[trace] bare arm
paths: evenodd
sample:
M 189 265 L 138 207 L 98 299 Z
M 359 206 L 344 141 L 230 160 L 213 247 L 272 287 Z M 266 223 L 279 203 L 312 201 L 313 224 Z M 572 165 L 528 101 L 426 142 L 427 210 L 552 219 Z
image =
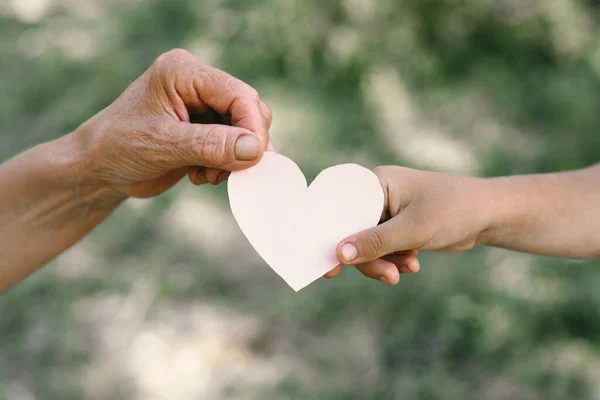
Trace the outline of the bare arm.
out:
M 194 184 L 208 183 L 217 184 L 228 178 L 228 172 L 250 167 L 258 162 L 269 141 L 267 132 L 271 122 L 270 110 L 260 100 L 254 89 L 223 72 L 201 63 L 184 50 L 175 50 L 163 55 L 111 105 L 73 132 L 57 140 L 42 144 L 0 165 L 0 291 L 13 285 L 74 244 L 103 220 L 128 197 L 150 197 L 162 193 L 187 175 Z M 230 117 L 232 126 L 212 124 L 218 114 Z M 205 123 L 200 124 L 190 120 L 191 112 Z
M 585 169 L 562 173 L 530 175 L 483 179 L 416 170 L 399 167 L 380 167 L 375 170 L 381 181 L 386 197 L 385 216 L 382 223 L 376 227 L 346 238 L 338 245 L 337 254 L 341 264 L 353 264 L 366 276 L 394 284 L 398 282 L 400 273 L 413 273 L 419 271 L 419 263 L 416 257 L 418 250 L 465 251 L 477 245 L 488 245 L 542 255 L 575 258 L 600 258 L 600 164 Z M 341 271 L 340 266 L 326 275 L 330 279 Z
M 483 184 L 488 188 L 490 221 L 488 226 L 479 237 L 478 244 L 496 246 L 531 253 L 554 256 L 578 258 L 600 258 L 600 165 L 572 172 L 489 179 Z
M 0 192 L 0 291 L 20 280 L 76 242 L 98 224 L 126 198 L 102 186 L 86 184 L 85 160 L 72 135 L 68 135 L 56 141 L 42 144 L 10 160 L 0 166 L 0 184 L 2 188 Z

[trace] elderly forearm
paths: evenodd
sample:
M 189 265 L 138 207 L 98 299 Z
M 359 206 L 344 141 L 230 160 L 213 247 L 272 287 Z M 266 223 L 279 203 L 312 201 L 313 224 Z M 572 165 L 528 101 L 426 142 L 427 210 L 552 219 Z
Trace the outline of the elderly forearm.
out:
M 495 178 L 487 180 L 485 184 L 485 192 L 491 206 L 489 210 L 490 220 L 489 228 L 481 235 L 480 244 L 484 244 L 537 254 L 563 257 L 582 258 L 600 258 L 600 164 L 586 169 L 563 173 Z
M 42 144 L 0 165 L 0 268 L 0 291 L 12 286 L 74 244 L 99 223 L 124 200 L 123 196 L 115 195 L 112 191 L 87 181 L 86 158 L 81 146 L 77 145 L 77 135 L 71 134 L 54 141 Z

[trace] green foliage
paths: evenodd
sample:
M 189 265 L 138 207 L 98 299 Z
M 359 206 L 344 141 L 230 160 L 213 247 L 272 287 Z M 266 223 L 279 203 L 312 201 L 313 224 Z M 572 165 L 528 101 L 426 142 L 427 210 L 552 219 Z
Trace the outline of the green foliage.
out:
M 0 7 L 0 161 L 31 146 L 69 132 L 111 102 L 165 50 L 184 46 L 258 88 L 275 112 L 274 140 L 282 139 L 282 150 L 294 154 L 310 179 L 333 161 L 356 157 L 377 164 L 392 163 L 423 167 L 390 144 L 380 112 L 370 99 L 369 85 L 376 70 L 390 68 L 406 89 L 416 114 L 477 154 L 479 164 L 472 174 L 495 175 L 574 169 L 598 162 L 600 151 L 600 61 L 597 7 L 582 1 L 529 1 L 453 0 L 309 1 L 263 0 L 229 1 L 155 0 L 102 3 L 99 15 L 87 17 L 56 0 L 44 16 L 32 22 Z M 404 279 L 399 288 L 388 288 L 348 271 L 333 282 L 321 281 L 294 295 L 256 260 L 236 260 L 208 255 L 166 231 L 160 223 L 179 196 L 179 187 L 136 214 L 121 210 L 86 241 L 101 256 L 92 273 L 66 278 L 57 272 L 60 260 L 0 298 L 0 399 L 15 381 L 23 383 L 39 399 L 85 398 L 85 390 L 70 378 L 91 358 L 91 338 L 75 315 L 79 302 L 94 296 L 129 293 L 140 278 L 156 281 L 155 305 L 203 300 L 264 317 L 278 336 L 287 337 L 295 353 L 320 379 L 291 374 L 275 387 L 265 388 L 263 398 L 284 399 L 590 399 L 598 396 L 598 383 L 594 373 L 599 361 L 600 304 L 598 262 L 572 262 L 483 250 L 457 255 L 422 254 L 423 272 Z M 373 378 L 363 379 L 366 362 L 358 348 L 336 346 L 332 334 L 345 344 L 357 335 L 354 324 L 363 324 L 376 343 L 371 349 Z M 484 116 L 500 127 L 500 143 L 482 145 Z M 300 121 L 284 120 L 286 108 L 300 108 Z M 221 187 L 207 195 L 226 206 L 225 190 Z M 105 389 L 127 399 L 129 386 Z M 176 270 L 188 273 L 184 287 L 172 277 Z M 305 139 L 296 133 L 308 128 L 318 130 Z M 505 146 L 516 139 L 524 145 Z M 412 127 L 395 126 L 399 133 Z M 78 45 L 89 51 L 72 52 Z

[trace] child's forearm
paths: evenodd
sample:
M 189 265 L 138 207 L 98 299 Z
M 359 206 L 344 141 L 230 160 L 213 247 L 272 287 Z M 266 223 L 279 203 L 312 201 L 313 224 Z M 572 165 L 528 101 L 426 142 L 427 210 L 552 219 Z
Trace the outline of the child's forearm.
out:
M 341 265 L 355 265 L 364 275 L 395 284 L 399 279 L 399 273 L 418 271 L 418 260 L 404 260 L 396 265 L 389 257 L 408 250 L 465 251 L 476 245 L 486 245 L 543 255 L 576 258 L 600 258 L 600 164 L 583 170 L 561 173 L 482 179 L 416 170 L 400 167 L 379 167 L 374 171 L 380 179 L 386 196 L 386 215 L 390 219 L 377 226 L 349 236 L 338 243 L 336 254 Z M 340 273 L 338 268 L 327 275 L 332 277 Z
M 495 178 L 485 180 L 482 186 L 488 204 L 489 226 L 480 236 L 478 244 L 501 247 L 531 253 L 554 256 L 578 258 L 600 258 L 600 164 L 583 170 L 563 173 Z

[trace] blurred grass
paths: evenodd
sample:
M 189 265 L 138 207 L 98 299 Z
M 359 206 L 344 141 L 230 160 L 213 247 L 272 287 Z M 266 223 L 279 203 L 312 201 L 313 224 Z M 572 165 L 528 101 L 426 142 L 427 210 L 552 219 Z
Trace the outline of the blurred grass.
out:
M 19 286 L 0 297 L 0 399 L 208 398 L 221 399 L 600 399 L 598 262 L 575 262 L 480 249 L 463 254 L 422 254 L 423 271 L 390 289 L 348 270 L 333 282 L 319 281 L 296 295 L 258 259 L 238 231 L 228 210 L 225 188 L 191 188 L 184 182 L 172 191 L 153 200 L 128 203 L 84 241 Z M 251 1 L 132 0 L 128 1 L 10 0 L 0 8 L 0 160 L 68 132 L 108 104 L 162 52 L 180 46 L 257 87 L 274 112 L 273 139 L 283 153 L 295 158 L 310 180 L 325 166 L 354 160 L 370 167 L 386 163 L 488 176 L 573 169 L 599 161 L 600 81 L 598 10 L 592 1 L 439 0 Z M 135 364 L 135 342 L 151 331 L 171 348 L 205 349 L 190 338 L 206 342 L 204 327 L 212 324 L 197 311 L 196 305 L 215 307 L 232 323 L 218 333 L 222 338 L 247 329 L 235 322 L 249 314 L 259 320 L 263 330 L 251 339 L 231 339 L 245 349 L 242 358 L 220 362 L 238 375 L 221 374 L 216 366 L 185 375 L 175 368 L 157 372 Z M 148 365 L 168 365 L 152 347 L 143 347 Z M 186 322 L 170 336 L 161 331 L 176 316 Z M 225 355 L 232 344 L 227 344 L 214 350 Z M 194 386 L 201 376 L 208 380 L 206 386 Z M 207 363 L 207 349 L 195 357 Z M 197 224 L 183 223 L 197 217 Z

